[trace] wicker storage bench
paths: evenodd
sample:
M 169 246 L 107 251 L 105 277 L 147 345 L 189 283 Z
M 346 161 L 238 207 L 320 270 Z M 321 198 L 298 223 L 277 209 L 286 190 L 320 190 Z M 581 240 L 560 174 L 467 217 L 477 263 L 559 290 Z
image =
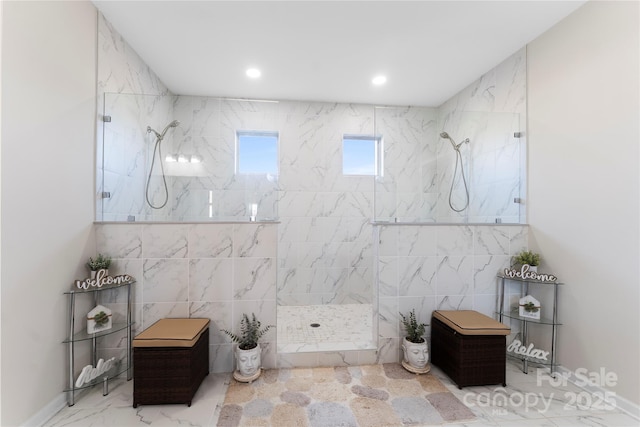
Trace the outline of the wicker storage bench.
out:
M 140 404 L 166 404 L 185 403 L 189 406 L 202 381 L 209 374 L 209 319 L 179 319 L 161 319 L 133 339 L 133 368 L 134 376 L 133 407 L 135 408 Z
M 511 332 L 509 327 L 493 319 L 478 312 L 470 310 L 447 311 L 439 310 L 433 312 L 431 328 L 431 362 L 444 371 L 459 387 L 498 384 L 506 385 L 506 336 Z

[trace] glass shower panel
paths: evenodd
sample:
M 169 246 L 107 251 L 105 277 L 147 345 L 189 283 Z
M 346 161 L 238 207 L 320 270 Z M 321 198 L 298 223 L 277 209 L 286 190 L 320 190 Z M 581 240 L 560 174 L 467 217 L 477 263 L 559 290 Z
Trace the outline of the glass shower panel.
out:
M 105 221 L 150 220 L 168 220 L 170 216 L 170 203 L 161 209 L 155 210 L 148 206 L 145 199 L 146 187 L 155 141 L 155 135 L 147 132 L 147 126 L 162 130 L 172 119 L 172 106 L 175 96 L 159 96 L 105 93 L 104 103 L 102 140 L 98 147 L 98 194 L 102 195 L 99 212 Z M 159 202 L 164 196 L 164 185 L 159 166 L 149 182 L 149 195 L 152 202 Z M 173 142 L 173 132 L 168 131 L 162 146 L 163 152 L 171 152 L 170 148 Z M 171 180 L 168 176 L 167 183 L 170 198 Z
M 405 223 L 519 223 L 523 221 L 520 201 L 524 183 L 524 138 L 520 130 L 520 115 L 513 113 L 460 112 L 447 115 L 445 119 L 440 118 L 436 109 L 379 107 L 375 111 L 376 133 L 384 136 L 384 172 L 376 178 L 374 193 L 374 219 L 380 222 Z M 444 131 L 451 138 L 440 136 Z
M 523 187 L 524 157 L 524 138 L 520 138 L 520 115 L 515 113 L 477 112 L 460 112 L 448 115 L 445 120 L 440 121 L 436 154 L 438 199 L 437 208 L 437 222 L 504 223 L 520 223 L 522 219 L 520 206 L 521 191 Z M 467 137 L 470 143 L 459 146 L 461 164 L 456 171 L 456 152 L 450 142 L 440 137 L 439 132 L 447 132 L 458 145 Z M 461 212 L 454 211 L 449 203 L 458 209 L 463 203 L 464 191 L 461 179 L 461 168 L 464 172 L 469 193 L 469 206 Z
M 277 132 L 278 103 L 191 96 L 158 96 L 106 93 L 105 98 L 102 140 L 98 148 L 98 194 L 104 196 L 98 200 L 98 219 L 105 221 L 156 221 L 177 222 L 226 221 L 277 220 L 278 174 L 239 174 L 236 170 L 236 131 L 241 130 L 261 130 Z M 167 126 L 175 120 L 179 123 L 176 127 Z M 158 143 L 159 134 L 163 139 Z
M 383 143 L 382 162 L 383 170 L 376 178 L 374 188 L 374 217 L 375 221 L 411 223 L 435 222 L 437 197 L 435 160 L 437 148 L 436 131 L 437 116 L 435 108 L 421 107 L 375 107 L 375 133 L 382 136 Z

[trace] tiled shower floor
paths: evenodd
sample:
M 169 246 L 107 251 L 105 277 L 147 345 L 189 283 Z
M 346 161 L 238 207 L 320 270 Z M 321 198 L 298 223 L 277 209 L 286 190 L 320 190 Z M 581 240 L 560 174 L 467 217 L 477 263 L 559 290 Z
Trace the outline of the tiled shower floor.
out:
M 282 353 L 312 352 L 321 351 L 338 351 L 372 349 L 376 349 L 372 325 L 373 310 L 371 304 L 346 304 L 340 305 L 284 306 L 277 306 L 277 352 Z M 320 325 L 315 327 L 310 325 Z

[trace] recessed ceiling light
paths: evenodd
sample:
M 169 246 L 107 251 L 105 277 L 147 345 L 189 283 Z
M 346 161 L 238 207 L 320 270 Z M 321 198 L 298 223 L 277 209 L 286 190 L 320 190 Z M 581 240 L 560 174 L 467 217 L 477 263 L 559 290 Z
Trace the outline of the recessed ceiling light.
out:
M 251 78 L 258 78 L 261 76 L 261 72 L 259 69 L 255 68 L 250 68 L 246 70 L 246 75 Z
M 378 75 L 372 79 L 372 83 L 375 85 L 381 85 L 385 83 L 387 79 L 386 76 L 382 75 Z

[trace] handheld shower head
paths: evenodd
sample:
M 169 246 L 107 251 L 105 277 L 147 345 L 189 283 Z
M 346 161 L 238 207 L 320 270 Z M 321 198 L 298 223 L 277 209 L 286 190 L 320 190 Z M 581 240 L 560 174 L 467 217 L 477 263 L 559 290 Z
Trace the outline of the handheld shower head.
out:
M 157 139 L 161 140 L 162 138 L 162 136 L 157 132 L 149 126 L 147 126 L 147 133 L 154 133 Z
M 461 145 L 465 143 L 469 143 L 470 142 L 469 138 L 467 138 L 462 141 L 458 144 L 456 144 L 454 140 L 450 137 L 448 133 L 444 131 L 440 133 L 440 137 L 444 139 L 448 139 L 452 145 L 454 149 L 454 150 L 458 151 Z
M 147 133 L 149 133 L 153 132 L 158 140 L 162 141 L 165 135 L 169 128 L 174 128 L 178 126 L 179 126 L 180 122 L 177 120 L 173 120 L 172 122 L 167 125 L 161 133 L 159 133 L 153 129 L 149 126 L 147 126 Z

